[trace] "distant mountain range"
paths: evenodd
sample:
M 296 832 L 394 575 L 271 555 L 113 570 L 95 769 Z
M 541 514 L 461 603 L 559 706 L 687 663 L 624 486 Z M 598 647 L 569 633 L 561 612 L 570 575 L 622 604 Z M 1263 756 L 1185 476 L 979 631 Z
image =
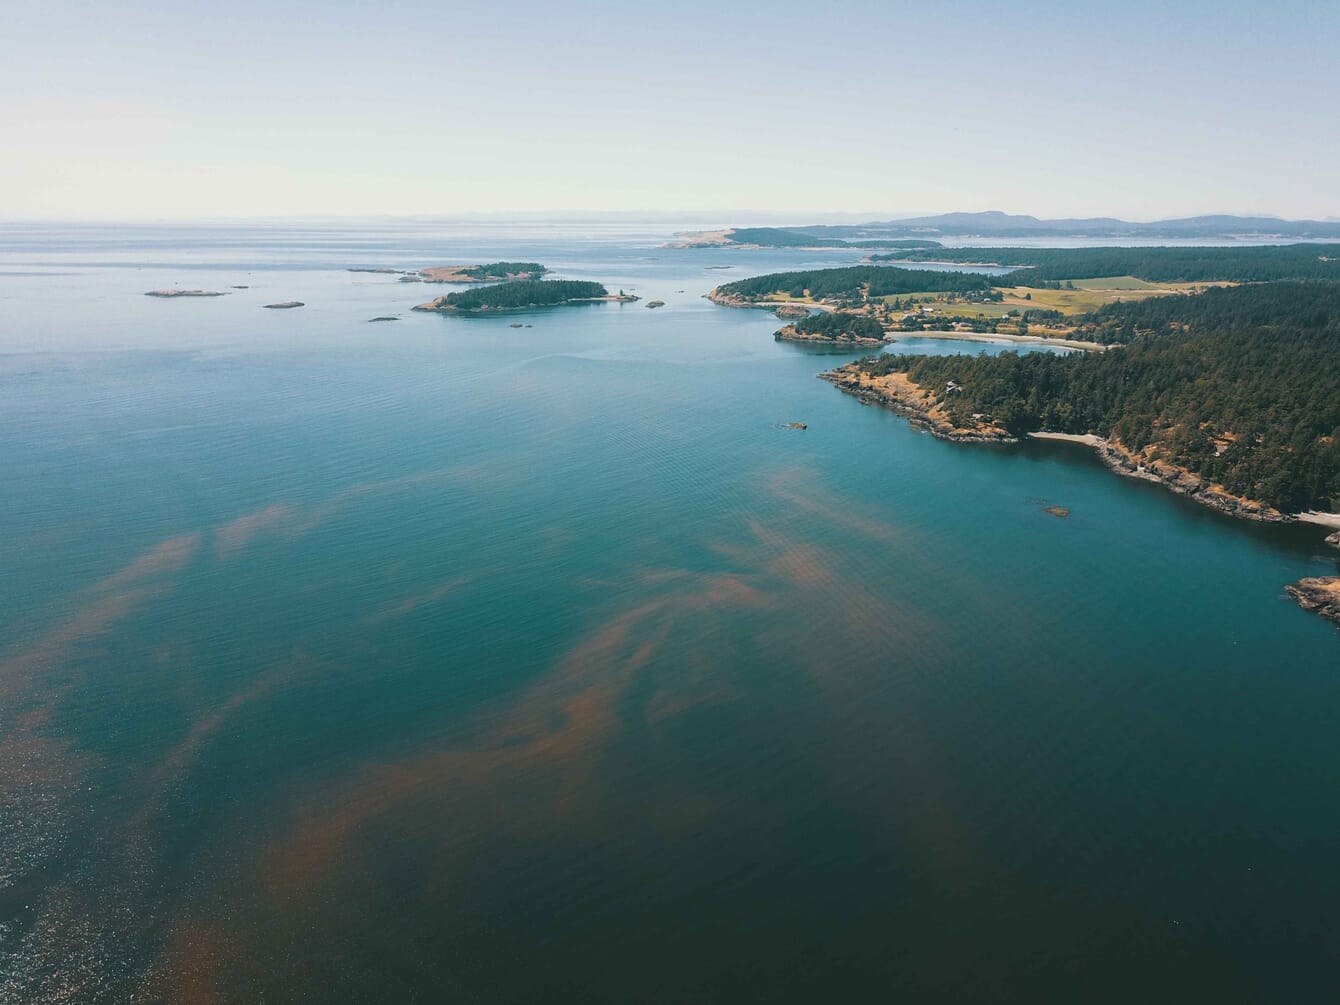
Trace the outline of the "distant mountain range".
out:
M 1260 216 L 1208 215 L 1141 223 L 1111 218 L 1043 219 L 1032 216 L 990 211 L 974 213 L 955 213 L 852 225 L 735 228 L 712 232 L 682 235 L 678 247 L 744 245 L 782 247 L 809 243 L 821 247 L 889 247 L 885 242 L 914 239 L 931 244 L 939 237 L 966 238 L 1130 238 L 1144 241 L 1160 239 L 1340 239 L 1340 220 L 1290 220 Z
M 1340 221 L 1286 220 L 1274 217 L 1221 215 L 1208 215 L 1141 223 L 1108 218 L 1051 219 L 989 211 L 977 213 L 954 213 L 868 224 L 850 228 L 793 228 L 827 236 L 833 229 L 854 231 L 850 236 L 998 236 L 1145 237 L 1265 237 L 1270 236 L 1328 238 L 1340 237 Z

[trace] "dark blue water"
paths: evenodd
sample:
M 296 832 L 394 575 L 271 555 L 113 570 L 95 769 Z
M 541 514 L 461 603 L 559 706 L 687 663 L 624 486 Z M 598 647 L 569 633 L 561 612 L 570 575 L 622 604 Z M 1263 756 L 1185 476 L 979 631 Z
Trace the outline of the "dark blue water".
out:
M 813 378 L 848 358 L 772 341 L 770 315 L 711 306 L 701 294 L 732 277 L 853 259 L 840 253 L 666 251 L 652 229 L 427 225 L 206 229 L 7 228 L 0 235 L 0 470 L 4 471 L 0 591 L 0 999 L 20 1001 L 792 1001 L 882 999 L 980 1001 L 1328 1001 L 1340 955 L 1336 855 L 1340 821 L 1340 637 L 1282 593 L 1285 582 L 1336 571 L 1316 529 L 1235 523 L 1158 489 L 1114 477 L 1081 448 L 1052 443 L 1006 448 L 946 444 Z M 601 304 L 481 320 L 410 313 L 443 289 L 342 271 L 349 265 L 425 266 L 494 259 L 541 260 L 565 277 L 602 280 L 668 306 Z M 143 291 L 172 285 L 236 291 L 218 299 L 153 300 Z M 929 353 L 1002 348 L 918 339 L 904 347 Z M 289 298 L 309 306 L 284 313 L 259 308 Z

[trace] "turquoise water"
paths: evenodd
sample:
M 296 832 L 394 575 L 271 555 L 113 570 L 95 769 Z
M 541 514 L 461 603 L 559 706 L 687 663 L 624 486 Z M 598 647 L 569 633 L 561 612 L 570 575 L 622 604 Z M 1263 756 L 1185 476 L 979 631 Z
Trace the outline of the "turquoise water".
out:
M 1284 583 L 1337 570 L 1316 529 L 1236 523 L 1151 486 L 1114 477 L 1081 447 L 948 445 L 813 378 L 848 357 L 772 341 L 770 315 L 715 307 L 700 297 L 715 284 L 758 272 L 848 261 L 841 253 L 666 251 L 650 228 L 410 227 L 0 230 L 0 467 L 5 472 L 0 572 L 0 999 L 22 1001 L 800 1001 L 903 997 L 912 1000 L 1326 1000 L 1340 956 L 1335 856 L 1340 825 L 1340 637 L 1286 597 Z M 342 271 L 349 265 L 423 266 L 495 258 L 543 260 L 565 277 L 602 280 L 668 306 L 600 304 L 482 320 L 409 313 L 442 289 Z M 141 293 L 170 285 L 233 290 L 223 298 L 155 300 Z M 950 353 L 956 344 L 916 339 L 906 349 Z M 277 313 L 259 305 L 292 298 L 309 306 Z

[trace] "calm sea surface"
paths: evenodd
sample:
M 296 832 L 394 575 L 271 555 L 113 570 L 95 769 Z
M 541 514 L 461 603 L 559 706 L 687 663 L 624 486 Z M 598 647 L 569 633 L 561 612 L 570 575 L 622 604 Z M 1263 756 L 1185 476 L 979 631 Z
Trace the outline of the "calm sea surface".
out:
M 941 443 L 813 378 L 848 357 L 775 342 L 770 314 L 719 308 L 701 298 L 714 284 L 766 271 L 854 261 L 846 254 L 662 250 L 669 228 L 433 224 L 243 228 L 0 227 L 0 1001 L 150 1002 L 1333 1001 L 1340 955 L 1340 636 L 1282 592 L 1296 578 L 1337 572 L 1317 529 L 1242 524 L 1108 472 L 1083 449 L 1060 443 L 998 448 Z M 344 270 L 349 266 L 419 267 L 496 259 L 539 259 L 563 277 L 599 280 L 667 306 L 600 304 L 486 319 L 409 313 L 446 289 Z M 222 298 L 159 300 L 141 294 L 170 285 L 230 291 Z M 939 353 L 1001 348 L 913 339 L 904 348 Z

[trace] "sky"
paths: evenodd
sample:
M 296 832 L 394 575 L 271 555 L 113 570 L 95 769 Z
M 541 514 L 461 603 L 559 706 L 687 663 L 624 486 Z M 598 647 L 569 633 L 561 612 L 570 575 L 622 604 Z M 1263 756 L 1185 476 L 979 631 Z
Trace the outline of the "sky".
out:
M 1290 218 L 1340 217 L 1340 2 L 1137 0 L 1116 4 L 824 0 L 498 3 L 241 0 L 225 4 L 0 0 L 4 55 L 0 60 L 0 219 L 181 219 L 331 215 L 370 216 L 648 212 L 744 222 L 759 214 L 794 215 L 794 222 L 993 209 L 1051 217 L 1105 215 L 1141 220 L 1215 212 L 1274 214 Z

